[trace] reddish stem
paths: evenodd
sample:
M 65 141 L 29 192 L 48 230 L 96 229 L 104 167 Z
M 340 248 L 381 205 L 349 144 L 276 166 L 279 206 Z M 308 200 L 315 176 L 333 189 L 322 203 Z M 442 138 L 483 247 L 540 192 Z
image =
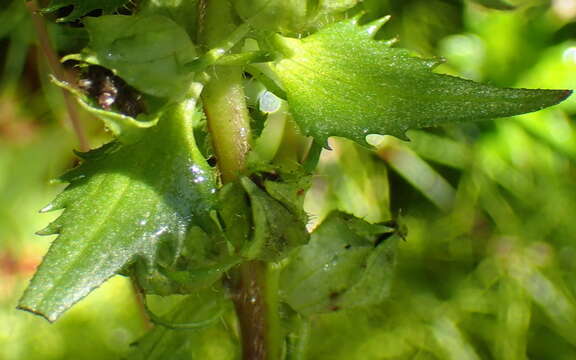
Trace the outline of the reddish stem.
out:
M 49 37 L 45 21 L 39 13 L 38 7 L 35 1 L 28 1 L 26 5 L 31 14 L 33 22 L 37 35 L 39 44 L 46 58 L 50 68 L 57 80 L 71 84 L 75 83 L 73 76 L 64 70 L 54 50 Z M 78 140 L 81 151 L 88 151 L 90 147 L 82 123 L 81 123 L 77 107 L 72 95 L 67 91 L 62 89 L 65 103 L 68 113 L 70 123 Z

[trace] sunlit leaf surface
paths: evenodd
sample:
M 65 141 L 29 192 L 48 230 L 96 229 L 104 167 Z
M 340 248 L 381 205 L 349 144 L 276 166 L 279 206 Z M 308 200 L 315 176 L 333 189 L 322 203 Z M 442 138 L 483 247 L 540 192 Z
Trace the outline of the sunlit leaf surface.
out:
M 390 47 L 390 42 L 376 41 L 372 37 L 387 18 L 365 25 L 358 25 L 358 19 L 354 18 L 331 25 L 306 38 L 298 39 L 276 36 L 275 45 L 285 56 L 272 66 L 283 83 L 288 96 L 288 101 L 296 121 L 304 132 L 325 145 L 329 136 L 339 136 L 349 138 L 361 144 L 367 144 L 365 138 L 369 134 L 393 135 L 404 139 L 407 129 L 509 116 L 535 111 L 555 104 L 565 99 L 572 92 L 565 90 L 504 89 L 432 72 L 438 61 L 414 57 L 407 50 Z
M 190 224 L 202 224 L 202 218 L 211 206 L 215 190 L 214 176 L 198 150 L 192 136 L 191 117 L 193 113 L 185 104 L 173 107 L 163 117 L 157 127 L 151 129 L 139 143 L 116 149 L 114 143 L 82 155 L 87 161 L 64 176 L 64 180 L 71 183 L 46 210 L 65 209 L 63 214 L 41 233 L 48 234 L 59 234 L 42 263 L 20 302 L 19 307 L 41 315 L 52 321 L 57 319 L 67 309 L 124 267 L 141 258 L 149 268 L 154 268 L 159 244 L 168 243 L 177 249 L 183 244 Z
M 103 66 L 115 72 L 126 82 L 143 93 L 160 97 L 175 97 L 187 92 L 194 74 L 185 69 L 184 64 L 189 63 L 196 58 L 196 50 L 185 30 L 167 17 L 158 15 L 146 16 L 134 16 L 111 15 L 85 19 L 85 24 L 91 39 L 89 46 L 81 55 L 81 59 L 91 64 Z

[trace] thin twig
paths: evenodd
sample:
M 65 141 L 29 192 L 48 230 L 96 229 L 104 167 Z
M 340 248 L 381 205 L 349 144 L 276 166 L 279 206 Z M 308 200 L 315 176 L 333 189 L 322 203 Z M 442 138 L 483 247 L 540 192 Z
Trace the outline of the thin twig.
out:
M 151 319 L 147 310 L 146 301 L 144 292 L 133 275 L 129 279 L 131 284 L 132 290 L 134 297 L 134 299 L 139 311 L 140 317 L 142 320 L 144 328 L 147 330 L 153 329 L 154 325 Z
M 57 80 L 71 84 L 74 84 L 74 80 L 70 73 L 65 71 L 61 64 L 51 43 L 48 33 L 45 21 L 39 13 L 38 7 L 35 1 L 28 1 L 26 5 L 31 15 L 38 39 L 38 43 L 47 59 L 47 63 Z M 88 151 L 90 148 L 83 126 L 80 119 L 77 107 L 72 95 L 67 91 L 62 89 L 64 99 L 68 113 L 69 120 L 78 140 L 81 151 Z

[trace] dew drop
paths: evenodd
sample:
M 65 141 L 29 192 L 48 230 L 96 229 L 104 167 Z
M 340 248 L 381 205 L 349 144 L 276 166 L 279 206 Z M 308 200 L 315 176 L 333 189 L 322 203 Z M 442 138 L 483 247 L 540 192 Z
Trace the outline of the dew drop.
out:
M 264 113 L 273 113 L 279 110 L 281 104 L 281 100 L 276 96 L 272 93 L 268 91 L 263 91 L 259 98 L 259 106 L 260 110 Z
M 43 208 L 38 212 L 42 213 L 49 212 L 53 210 L 54 208 L 53 204 L 49 204 Z
M 190 165 L 189 169 L 192 175 L 192 181 L 195 183 L 202 183 L 206 181 L 207 179 L 204 170 L 199 167 L 199 166 L 195 164 L 191 166 Z
M 199 176 L 195 177 L 193 181 L 195 182 L 193 183 L 201 183 L 205 181 L 206 179 L 206 178 L 202 176 Z
M 159 237 L 161 235 L 167 231 L 168 229 L 168 227 L 167 226 L 163 226 L 154 233 L 151 236 L 155 238 Z
M 576 63 L 576 47 L 568 47 L 563 53 L 563 60 L 565 63 L 569 63 L 573 64 Z

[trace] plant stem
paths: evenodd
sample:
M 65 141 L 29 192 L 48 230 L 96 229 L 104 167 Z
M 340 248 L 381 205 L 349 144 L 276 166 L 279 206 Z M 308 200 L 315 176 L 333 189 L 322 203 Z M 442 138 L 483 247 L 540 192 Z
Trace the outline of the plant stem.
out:
M 137 281 L 134 276 L 130 276 L 130 282 L 132 286 L 132 292 L 134 296 L 134 300 L 138 308 L 140 317 L 142 320 L 142 325 L 145 330 L 149 330 L 153 328 L 153 324 L 150 319 L 146 310 L 145 300 L 145 295 Z
M 31 15 L 38 39 L 39 44 L 46 57 L 49 66 L 57 80 L 74 85 L 74 81 L 71 75 L 64 70 L 58 59 L 58 57 L 52 46 L 44 20 L 40 14 L 35 1 L 28 1 L 26 5 Z M 62 89 L 65 103 L 67 109 L 70 122 L 78 140 L 81 151 L 88 151 L 90 147 L 82 124 L 79 115 L 77 107 L 73 97 L 67 90 Z
M 237 180 L 245 170 L 247 157 L 250 146 L 250 120 L 247 108 L 242 80 L 242 68 L 213 66 L 208 72 L 210 79 L 204 88 L 202 99 L 223 184 Z M 239 323 L 242 345 L 243 360 L 277 360 L 279 356 L 279 343 L 277 339 L 276 290 L 274 286 L 268 287 L 268 264 L 260 261 L 249 261 L 238 266 L 231 274 L 233 281 L 233 299 Z M 199 3 L 201 16 L 200 27 L 202 31 L 199 38 L 208 50 L 221 44 L 237 27 L 233 20 L 231 4 L 228 0 L 204 0 Z
M 277 287 L 273 285 L 276 275 L 273 270 L 268 269 L 269 265 L 261 261 L 251 261 L 240 265 L 236 270 L 235 293 L 233 299 L 239 322 L 242 341 L 242 359 L 247 360 L 279 360 L 281 343 L 279 337 L 279 325 L 277 303 Z
M 202 97 L 215 152 L 223 183 L 233 182 L 245 169 L 247 156 L 249 149 L 249 140 L 250 136 L 249 117 L 245 101 L 241 69 L 236 67 L 215 67 L 209 71 L 211 79 L 206 86 Z
M 249 150 L 250 128 L 250 120 L 246 104 L 242 80 L 242 69 L 238 67 L 223 67 L 215 66 L 207 71 L 210 78 L 204 89 L 202 97 L 217 160 L 223 183 L 234 181 L 244 170 L 246 165 L 246 158 Z M 200 27 L 202 31 L 199 38 L 209 53 L 211 48 L 220 46 L 237 27 L 233 20 L 230 0 L 205 0 L 200 3 L 201 12 Z

